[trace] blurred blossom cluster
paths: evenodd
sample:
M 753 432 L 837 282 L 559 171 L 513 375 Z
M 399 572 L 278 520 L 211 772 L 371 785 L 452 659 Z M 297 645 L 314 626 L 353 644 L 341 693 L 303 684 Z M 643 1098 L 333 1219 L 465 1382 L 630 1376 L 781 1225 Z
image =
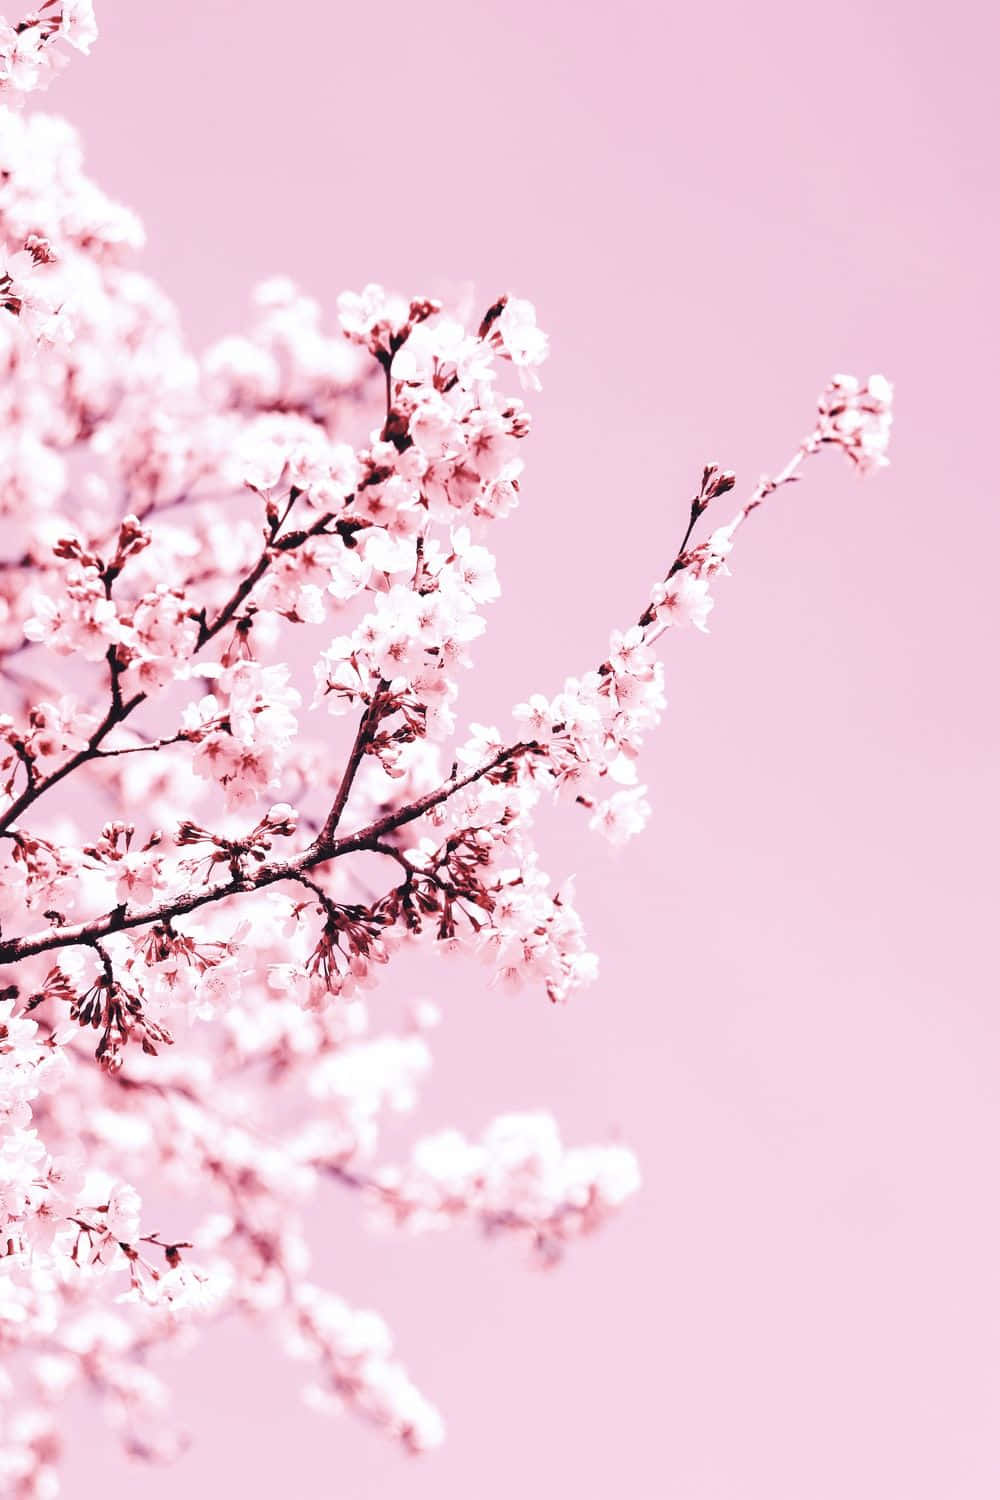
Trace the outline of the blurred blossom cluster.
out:
M 401 1162 L 381 1156 L 383 1117 L 413 1108 L 427 1077 L 436 1007 L 419 1002 L 393 1030 L 372 996 L 392 956 L 409 948 L 480 959 L 492 984 L 566 1000 L 598 973 L 569 880 L 552 880 L 535 848 L 535 810 L 555 796 L 615 846 L 641 832 L 651 813 L 637 761 L 666 704 L 658 638 L 686 625 L 704 631 L 740 525 L 821 448 L 839 448 L 863 471 L 885 463 L 892 395 L 885 379 L 834 379 L 792 460 L 700 541 L 695 527 L 734 488 L 735 476 L 710 464 L 701 475 L 676 555 L 664 561 L 632 620 L 611 633 L 606 657 L 547 695 L 530 691 L 501 724 L 459 726 L 459 685 L 500 591 L 489 531 L 519 504 L 530 394 L 549 349 L 529 301 L 503 295 L 469 329 L 432 299 L 391 296 L 375 284 L 339 297 L 339 327 L 286 279 L 260 285 L 248 331 L 193 354 L 166 295 L 136 267 L 142 226 L 85 176 L 78 137 L 64 120 L 16 106 L 97 35 L 90 0 L 50 0 L 16 26 L 0 21 L 0 368 L 0 1351 L 0 1493 L 24 1498 L 56 1494 L 60 1402 L 81 1387 L 95 1391 L 133 1454 L 164 1458 L 175 1448 L 155 1352 L 236 1311 L 270 1324 L 291 1356 L 307 1364 L 306 1396 L 317 1408 L 353 1410 L 416 1452 L 441 1441 L 442 1419 L 405 1372 L 384 1322 L 315 1284 L 306 1234 L 310 1202 L 325 1189 L 350 1195 L 378 1226 L 415 1233 L 463 1222 L 524 1243 L 544 1266 L 615 1213 L 639 1186 L 635 1159 L 623 1145 L 567 1146 L 547 1113 L 501 1116 L 474 1139 L 447 1128 L 418 1139 Z M 146 1214 L 148 1199 L 169 1202 L 176 1223 Z

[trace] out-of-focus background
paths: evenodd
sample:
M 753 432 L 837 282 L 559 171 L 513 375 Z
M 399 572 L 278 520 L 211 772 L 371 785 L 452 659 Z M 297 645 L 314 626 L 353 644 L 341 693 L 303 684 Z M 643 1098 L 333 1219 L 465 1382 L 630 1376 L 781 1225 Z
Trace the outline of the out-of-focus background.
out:
M 179 302 L 195 343 L 241 328 L 254 281 L 283 270 L 325 302 L 374 278 L 410 294 L 475 289 L 483 307 L 505 288 L 534 300 L 553 341 L 518 513 L 492 534 L 506 590 L 461 701 L 468 717 L 506 723 L 507 705 L 599 660 L 609 628 L 633 618 L 680 536 L 688 496 L 706 459 L 736 468 L 744 488 L 781 463 L 810 424 L 814 396 L 833 372 L 884 370 L 899 387 L 893 469 L 868 484 L 832 454 L 745 530 L 706 637 L 675 634 L 667 650 L 670 715 L 644 762 L 656 817 L 644 838 L 616 859 L 571 810 L 546 824 L 545 861 L 555 877 L 577 871 L 579 901 L 602 961 L 601 983 L 565 1008 L 489 990 L 479 968 L 428 967 L 420 981 L 447 1013 L 421 1125 L 478 1128 L 499 1110 L 550 1105 L 576 1142 L 620 1133 L 642 1154 L 645 1192 L 619 1222 L 549 1276 L 525 1268 L 515 1247 L 466 1238 L 372 1239 L 336 1196 L 317 1229 L 318 1279 L 388 1316 L 413 1375 L 449 1418 L 442 1454 L 410 1463 L 371 1432 L 299 1407 L 300 1368 L 236 1325 L 176 1366 L 180 1412 L 200 1441 L 173 1471 L 130 1470 L 96 1420 L 79 1423 L 67 1476 L 68 1496 L 238 1494 L 242 1500 L 507 1500 L 511 1495 L 643 1500 L 994 1500 L 1000 1481 L 1000 1228 L 995 1171 L 1000 1107 L 995 947 L 996 783 L 996 263 L 995 11 L 981 4 L 800 3 L 582 6 L 551 0 L 264 4 L 264 0 L 99 0 L 100 44 L 57 83 L 47 103 L 83 127 L 91 172 L 142 215 L 151 238 L 146 264 Z

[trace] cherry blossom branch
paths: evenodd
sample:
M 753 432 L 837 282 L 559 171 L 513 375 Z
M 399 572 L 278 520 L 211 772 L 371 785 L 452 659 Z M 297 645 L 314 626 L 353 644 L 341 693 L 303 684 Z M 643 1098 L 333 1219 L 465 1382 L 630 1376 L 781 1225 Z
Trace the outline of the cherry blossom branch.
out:
M 814 430 L 801 443 L 784 467 L 774 476 L 763 476 L 728 527 L 730 541 L 735 532 L 764 500 L 783 486 L 798 479 L 800 467 L 806 458 L 815 454 L 824 440 L 819 430 Z M 690 560 L 686 551 L 694 526 L 712 498 L 733 488 L 735 477 L 729 472 L 714 478 L 708 477 L 718 474 L 711 468 L 706 468 L 701 495 L 692 502 L 691 519 L 680 549 L 666 576 L 668 580 L 686 568 Z M 653 644 L 670 624 L 669 618 L 661 618 L 657 623 L 655 607 L 651 606 L 638 621 L 645 631 L 644 639 L 647 645 Z
M 131 912 L 125 903 L 99 919 L 53 927 L 41 933 L 0 942 L 0 965 L 12 964 L 53 949 L 83 944 L 93 946 L 97 941 L 118 932 L 158 923 L 170 922 L 201 907 L 237 895 L 250 893 L 284 880 L 300 881 L 303 873 L 336 858 L 355 852 L 386 852 L 376 847 L 384 835 L 408 824 L 504 764 L 527 752 L 539 752 L 537 744 L 521 742 L 497 752 L 487 762 L 462 776 L 454 777 L 404 808 L 386 815 L 344 840 L 324 840 L 323 835 L 296 859 L 268 862 L 251 874 L 235 876 L 222 884 L 203 891 L 189 892 Z
M 100 749 L 108 734 L 124 722 L 150 695 L 142 691 L 124 700 L 120 691 L 121 668 L 113 645 L 107 654 L 111 677 L 111 704 L 104 718 L 85 746 L 61 766 L 46 776 L 29 783 L 0 817 L 0 832 L 10 828 L 22 814 L 52 788 L 81 766 L 106 753 Z M 202 614 L 195 651 L 199 651 L 232 620 L 257 584 L 272 565 L 275 555 L 293 550 L 311 538 L 324 533 L 334 517 L 331 511 L 322 515 L 306 529 L 293 532 L 268 543 L 254 566 L 210 623 Z
M 202 617 L 196 648 L 201 649 L 231 621 L 255 587 L 272 565 L 276 555 L 296 548 L 312 537 L 323 534 L 334 517 L 334 512 L 325 512 L 307 529 L 289 533 L 282 537 L 276 535 L 300 493 L 293 486 L 288 504 L 282 516 L 276 519 L 272 527 L 271 538 L 255 564 L 210 624 Z
M 497 752 L 488 762 L 462 777 L 455 777 L 403 808 L 392 811 L 341 841 L 335 835 L 362 760 L 377 728 L 388 684 L 382 679 L 361 718 L 334 802 L 316 840 L 296 859 L 265 863 L 250 876 L 237 876 L 204 892 L 189 893 L 130 913 L 125 905 L 95 921 L 54 928 L 44 933 L 0 944 L 0 963 L 11 963 L 59 947 L 91 943 L 120 930 L 172 920 L 208 904 L 285 880 L 301 880 L 305 871 L 354 851 L 389 852 L 388 847 L 378 848 L 381 839 L 420 817 L 500 765 L 530 751 L 544 753 L 538 742 L 518 742 Z M 711 465 L 704 470 L 699 490 L 691 503 L 688 522 L 680 545 L 666 576 L 668 581 L 689 564 L 687 549 L 696 524 L 711 501 L 733 489 L 734 475 Z M 771 494 L 796 478 L 805 458 L 817 453 L 823 439 L 816 431 L 804 440 L 785 466 L 775 476 L 762 478 L 731 524 L 732 532 Z M 215 635 L 236 612 L 270 563 L 267 551 L 205 633 L 205 641 Z M 94 747 L 104 730 L 103 724 L 84 751 L 38 786 L 39 793 L 97 753 Z M 671 622 L 657 619 L 656 607 L 650 605 L 638 619 L 647 643 L 654 641 Z M 315 534 L 333 517 L 326 514 L 304 535 Z M 299 546 L 302 534 L 292 533 L 283 541 Z M 7 819 L 0 823 L 0 833 L 11 825 Z M 611 670 L 605 662 L 600 671 Z
M 96 758 L 102 761 L 119 757 L 160 750 L 176 744 L 189 742 L 191 738 L 191 731 L 181 730 L 172 735 L 134 745 L 101 749 Z
M 382 677 L 377 685 L 370 702 L 361 717 L 347 762 L 339 783 L 333 804 L 322 827 L 318 840 L 321 844 L 331 842 L 334 838 L 363 758 L 373 739 L 382 715 L 382 709 L 389 684 Z M 385 419 L 382 433 L 387 429 L 393 410 L 392 353 L 387 351 L 376 360 L 384 372 Z M 413 591 L 419 592 L 424 556 L 424 538 L 422 534 L 416 539 L 416 563 L 413 581 Z
M 320 832 L 318 842 L 322 845 L 328 845 L 334 838 L 342 815 L 345 809 L 357 772 L 378 725 L 388 685 L 383 678 L 378 684 L 370 702 L 361 717 L 355 737 L 333 804 Z
M 172 920 L 208 904 L 285 880 L 300 880 L 306 870 L 356 851 L 390 852 L 377 846 L 385 836 L 409 824 L 504 763 L 526 753 L 544 754 L 544 748 L 535 741 L 507 745 L 474 771 L 448 781 L 403 808 L 389 812 L 345 839 L 337 840 L 336 833 L 360 765 L 381 718 L 388 685 L 383 678 L 378 685 L 360 721 L 332 807 L 315 841 L 297 859 L 266 862 L 250 876 L 235 875 L 223 884 L 130 912 L 125 905 L 92 922 L 57 927 L 36 935 L 0 943 L 0 963 L 11 963 L 59 947 L 90 943 L 115 932 Z M 710 502 L 734 488 L 734 475 L 711 465 L 705 468 L 698 493 L 693 497 L 684 536 L 666 575 L 667 581 L 685 569 L 692 559 L 687 550 L 696 524 Z M 804 459 L 816 453 L 824 440 L 818 429 L 806 437 L 783 468 L 774 477 L 763 477 L 729 526 L 730 536 L 771 493 L 796 479 Z M 115 706 L 86 747 L 62 768 L 26 791 L 0 823 L 0 833 L 10 828 L 16 813 L 44 791 L 95 755 L 123 753 L 99 751 L 100 741 L 110 728 Z M 198 647 L 219 632 L 234 615 L 271 562 L 268 549 L 210 625 L 204 624 Z M 656 605 L 649 605 L 637 621 L 649 645 L 670 625 L 670 619 L 658 619 Z M 305 533 L 290 533 L 276 546 L 298 546 L 308 536 L 318 534 L 333 517 L 326 513 Z M 120 708 L 117 723 L 146 695 L 140 695 Z M 160 743 L 168 744 L 185 737 L 181 734 Z M 610 672 L 610 663 L 604 662 L 600 673 Z
M 482 766 L 464 775 L 452 777 L 435 790 L 417 799 L 402 810 L 389 813 L 374 821 L 358 832 L 336 842 L 335 851 L 338 855 L 370 849 L 387 834 L 396 830 L 415 820 L 500 766 L 525 754 L 544 754 L 544 748 L 535 741 L 522 741 L 498 751 Z
M 56 785 L 81 766 L 94 759 L 99 754 L 102 742 L 111 731 L 125 720 L 146 697 L 146 693 L 140 693 L 125 701 L 119 697 L 117 705 L 113 701 L 101 723 L 91 736 L 86 746 L 55 770 L 27 787 L 8 807 L 0 819 L 0 832 L 10 829 L 21 815 L 25 811 Z

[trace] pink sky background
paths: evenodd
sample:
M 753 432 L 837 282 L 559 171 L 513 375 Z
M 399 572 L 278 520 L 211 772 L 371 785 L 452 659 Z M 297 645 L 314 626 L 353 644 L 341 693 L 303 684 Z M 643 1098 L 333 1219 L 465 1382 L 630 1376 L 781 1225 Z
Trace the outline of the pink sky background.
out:
M 373 1240 L 339 1197 L 317 1228 L 317 1279 L 388 1316 L 413 1377 L 446 1414 L 450 1440 L 441 1454 L 415 1463 L 354 1422 L 323 1422 L 298 1404 L 302 1369 L 235 1324 L 176 1366 L 180 1410 L 198 1444 L 174 1470 L 136 1472 L 96 1421 L 74 1435 L 66 1496 L 234 1494 L 245 1500 L 482 1500 L 573 1495 L 583 1500 L 994 1500 L 1000 1488 L 1000 1235 L 994 898 L 997 837 L 996 552 L 996 10 L 983 5 L 711 3 L 698 7 L 438 0 L 341 6 L 310 0 L 282 9 L 259 0 L 99 0 L 100 44 L 56 85 L 47 103 L 83 128 L 91 172 L 142 215 L 151 238 L 146 264 L 180 303 L 195 343 L 243 326 L 252 283 L 283 270 L 326 303 L 373 278 L 411 294 L 474 283 L 483 307 L 505 288 L 533 299 L 552 343 L 519 513 L 492 534 L 505 590 L 461 703 L 468 716 L 506 724 L 507 705 L 599 660 L 609 628 L 632 620 L 680 538 L 687 499 L 707 459 L 736 468 L 744 491 L 792 452 L 828 374 L 883 370 L 898 383 L 893 469 L 864 484 L 833 454 L 745 531 L 706 636 L 677 636 L 666 650 L 670 715 L 644 762 L 656 816 L 645 837 L 616 859 L 569 809 L 547 824 L 546 860 L 556 878 L 573 871 L 603 978 L 567 1009 L 487 990 L 479 968 L 428 967 L 414 977 L 447 1011 L 420 1125 L 478 1128 L 498 1110 L 551 1106 L 574 1141 L 620 1132 L 640 1152 L 646 1187 L 634 1207 L 551 1277 L 527 1269 L 515 1248 L 465 1237 Z

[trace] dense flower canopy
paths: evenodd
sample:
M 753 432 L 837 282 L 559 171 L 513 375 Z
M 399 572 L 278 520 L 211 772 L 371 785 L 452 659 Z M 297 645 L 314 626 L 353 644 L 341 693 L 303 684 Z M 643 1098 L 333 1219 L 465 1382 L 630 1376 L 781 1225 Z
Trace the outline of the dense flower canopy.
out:
M 441 1440 L 441 1418 L 404 1372 L 384 1323 L 312 1282 L 304 1229 L 309 1202 L 324 1181 L 355 1195 L 377 1221 L 419 1231 L 461 1220 L 525 1240 L 545 1264 L 609 1217 L 638 1187 L 637 1162 L 622 1145 L 566 1147 L 548 1114 L 501 1116 L 472 1141 L 452 1129 L 418 1139 L 401 1163 L 379 1158 L 380 1116 L 413 1106 L 429 1066 L 435 1007 L 417 1003 L 399 1032 L 383 1030 L 369 997 L 390 957 L 409 945 L 481 958 L 493 984 L 530 987 L 562 1002 L 597 974 L 570 884 L 551 881 L 536 850 L 532 819 L 543 798 L 556 797 L 615 845 L 640 832 L 651 812 L 636 762 L 666 703 L 655 643 L 670 628 L 704 629 L 743 521 L 823 447 L 840 448 L 863 473 L 886 462 L 892 392 L 883 377 L 834 379 L 792 460 L 701 541 L 694 528 L 735 487 L 734 475 L 708 465 L 687 510 L 680 547 L 599 661 L 547 697 L 533 692 L 498 725 L 458 726 L 459 683 L 500 591 L 488 534 L 520 501 L 526 405 L 549 347 L 529 301 L 501 296 L 471 329 L 431 299 L 393 297 L 375 285 L 339 297 L 339 327 L 327 327 L 318 304 L 281 278 L 259 286 L 250 331 L 193 354 L 165 295 L 136 267 L 142 226 L 85 176 L 77 136 L 64 120 L 17 106 L 97 36 L 90 0 L 47 0 L 38 13 L 0 30 L 0 227 L 6 260 L 0 290 L 0 1273 L 0 1491 L 21 1497 L 56 1494 L 57 1404 L 81 1384 L 98 1391 L 131 1451 L 155 1458 L 172 1450 L 155 1350 L 232 1310 L 261 1318 L 308 1368 L 307 1395 L 318 1407 L 351 1407 L 417 1452 Z M 167 1187 L 183 1222 L 151 1233 L 142 1197 Z

